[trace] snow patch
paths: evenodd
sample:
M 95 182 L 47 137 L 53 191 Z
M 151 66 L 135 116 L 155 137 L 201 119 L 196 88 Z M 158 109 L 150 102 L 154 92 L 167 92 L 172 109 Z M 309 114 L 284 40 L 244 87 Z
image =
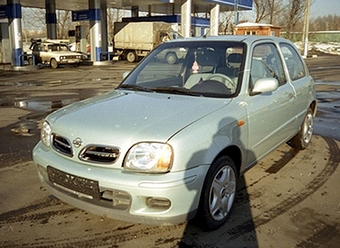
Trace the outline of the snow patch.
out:
M 308 51 L 315 51 L 328 54 L 336 55 L 340 55 L 340 43 L 334 42 L 323 43 L 315 42 L 309 42 L 308 45 Z M 295 44 L 300 51 L 303 51 L 304 47 L 304 43 L 301 41 L 297 42 Z

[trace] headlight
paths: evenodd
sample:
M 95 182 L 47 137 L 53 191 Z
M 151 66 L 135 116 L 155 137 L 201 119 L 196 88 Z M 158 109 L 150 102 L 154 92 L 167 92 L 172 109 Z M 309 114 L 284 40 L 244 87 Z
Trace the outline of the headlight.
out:
M 129 151 L 125 159 L 124 165 L 125 169 L 138 171 L 143 172 L 148 172 L 157 173 L 168 172 L 171 168 L 173 156 L 173 152 L 171 146 L 167 144 L 161 143 L 140 143 L 133 146 Z
M 44 145 L 48 147 L 50 147 L 51 141 L 51 128 L 48 122 L 46 121 L 44 121 L 41 131 L 41 140 Z

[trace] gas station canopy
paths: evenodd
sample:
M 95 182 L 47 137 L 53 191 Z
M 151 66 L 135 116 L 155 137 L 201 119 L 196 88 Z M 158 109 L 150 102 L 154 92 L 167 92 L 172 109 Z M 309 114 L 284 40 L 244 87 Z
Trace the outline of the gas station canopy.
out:
M 205 28 L 209 28 L 210 35 L 218 35 L 219 19 L 219 13 L 224 11 L 239 10 L 252 10 L 253 0 L 146 0 L 142 1 L 138 0 L 72 0 L 68 1 L 62 0 L 0 0 L 0 19 L 7 19 L 7 23 L 0 22 L 0 37 L 8 37 L 8 43 L 2 41 L 3 51 L 10 52 L 11 62 L 15 67 L 19 67 L 23 65 L 23 58 L 30 56 L 23 52 L 22 30 L 21 21 L 22 16 L 21 7 L 41 8 L 46 10 L 47 39 L 57 39 L 56 25 L 57 23 L 57 10 L 65 10 L 72 11 L 72 21 L 90 21 L 90 42 L 91 60 L 96 64 L 101 64 L 103 54 L 107 53 L 107 22 L 106 13 L 108 8 L 130 10 L 132 18 L 138 18 L 140 12 L 147 12 L 149 18 L 161 14 L 164 16 L 177 16 L 176 22 L 180 25 L 181 34 L 184 38 L 192 36 L 192 27 L 195 23 L 194 13 L 209 13 L 208 26 L 201 26 L 201 34 Z M 84 35 L 82 40 L 81 38 L 82 47 L 86 47 L 86 39 Z M 80 30 L 76 33 L 85 33 Z M 237 23 L 237 18 L 235 17 L 235 23 Z
M 146 0 L 142 1 L 138 0 L 102 0 L 102 2 L 106 2 L 107 8 L 128 9 L 132 7 L 138 6 L 139 11 L 148 12 L 150 6 L 153 13 L 165 14 L 169 14 L 172 10 L 171 4 L 174 3 L 175 10 L 174 8 L 175 13 L 181 13 L 181 5 L 183 1 L 179 0 Z M 211 5 L 220 4 L 220 11 L 228 11 L 233 10 L 236 0 L 193 0 L 192 3 L 194 13 L 200 13 L 209 12 L 211 8 Z M 77 10 L 88 9 L 89 4 L 89 0 L 74 0 L 70 1 L 60 0 L 55 0 L 56 9 L 61 10 L 70 10 L 74 11 Z M 20 3 L 22 7 L 45 8 L 47 0 L 21 0 Z M 252 0 L 237 0 L 237 5 L 240 10 L 252 10 Z M 9 0 L 0 0 L 0 5 L 6 5 Z

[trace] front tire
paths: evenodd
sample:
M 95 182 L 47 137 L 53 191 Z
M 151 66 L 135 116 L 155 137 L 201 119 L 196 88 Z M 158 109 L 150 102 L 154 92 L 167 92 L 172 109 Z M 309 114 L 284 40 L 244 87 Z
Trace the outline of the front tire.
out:
M 299 150 L 303 150 L 307 148 L 311 141 L 314 127 L 314 119 L 313 112 L 311 108 L 309 108 L 302 124 L 300 130 L 288 143 L 291 147 Z
M 58 64 L 56 60 L 57 59 L 52 58 L 50 62 L 51 67 L 54 69 L 58 68 Z
M 236 197 L 237 187 L 237 174 L 236 167 L 232 159 L 228 156 L 224 156 L 217 159 L 212 165 L 208 172 L 203 186 L 197 218 L 199 219 L 199 222 L 204 230 L 213 230 L 217 229 L 223 225 L 226 221 L 230 214 Z

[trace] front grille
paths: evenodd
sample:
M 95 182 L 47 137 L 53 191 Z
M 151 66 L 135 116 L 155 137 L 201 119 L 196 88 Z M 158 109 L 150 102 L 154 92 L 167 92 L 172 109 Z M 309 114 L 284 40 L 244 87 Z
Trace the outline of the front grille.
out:
M 67 156 L 72 157 L 73 155 L 72 147 L 70 142 L 67 138 L 60 136 L 56 134 L 54 134 L 52 140 L 52 147 L 58 152 L 62 154 Z
M 79 156 L 80 159 L 84 161 L 90 162 L 103 163 L 114 163 L 117 159 L 119 156 L 120 151 L 117 147 L 113 147 L 96 145 L 91 145 L 86 147 L 81 151 L 81 152 Z
M 67 60 L 68 59 L 77 59 L 77 56 L 73 55 L 69 55 L 71 56 L 65 56 Z

